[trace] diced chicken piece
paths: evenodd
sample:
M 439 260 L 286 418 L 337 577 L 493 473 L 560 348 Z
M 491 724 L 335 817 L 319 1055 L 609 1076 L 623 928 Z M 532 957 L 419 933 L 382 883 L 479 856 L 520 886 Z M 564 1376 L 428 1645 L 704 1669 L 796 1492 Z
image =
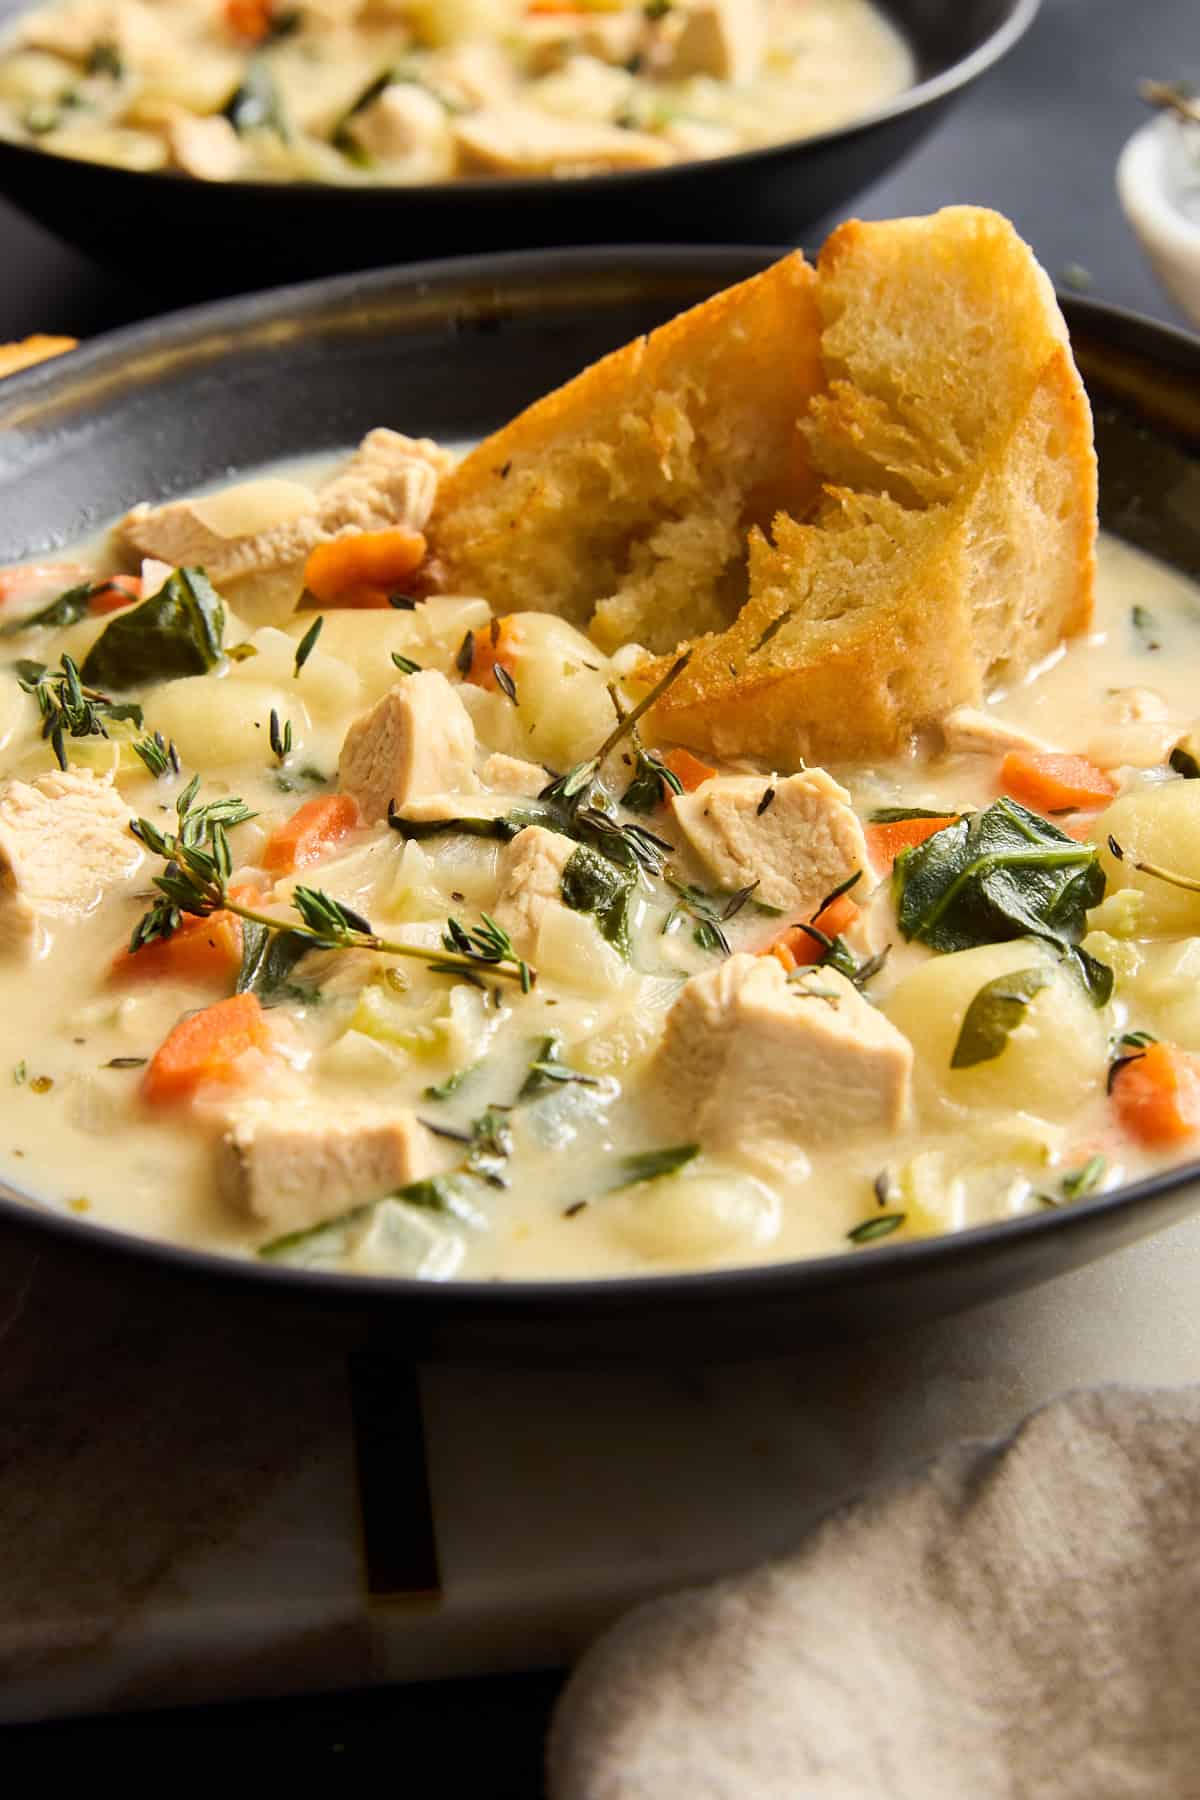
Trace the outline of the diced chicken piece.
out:
M 241 1212 L 263 1223 L 275 1236 L 302 1230 L 339 1216 L 358 1205 L 381 1198 L 428 1173 L 433 1166 L 432 1139 L 411 1113 L 364 1105 L 324 1109 L 311 1098 L 246 1101 L 228 1116 L 227 1127 L 219 1143 L 217 1171 L 221 1195 Z
M 71 770 L 42 775 L 31 784 L 11 779 L 0 791 L 0 948 L 31 950 L 35 947 L 41 922 L 83 915 L 94 909 L 109 886 L 136 873 L 144 854 L 129 830 L 130 810 L 109 779 L 101 779 L 87 771 Z
M 811 912 L 824 897 L 856 871 L 870 868 L 864 830 L 851 804 L 849 794 L 823 770 L 811 769 L 783 778 L 744 775 L 711 777 L 691 793 L 674 797 L 673 813 L 687 841 L 721 890 L 732 892 L 756 882 L 755 899 L 786 911 Z
M 479 774 L 484 786 L 503 794 L 535 798 L 547 784 L 550 778 L 544 768 L 536 764 L 498 752 L 487 757 L 480 767 Z
M 453 121 L 453 128 L 466 172 L 524 175 L 661 166 L 675 160 L 670 147 L 653 135 L 615 127 L 553 117 L 532 107 L 516 104 L 496 105 Z
M 582 53 L 614 66 L 627 67 L 641 46 L 646 27 L 645 15 L 641 8 L 628 8 L 613 12 L 548 14 L 529 16 L 523 27 L 523 39 L 534 74 L 558 69 L 572 54 Z
M 174 566 L 201 564 L 217 586 L 272 570 L 299 567 L 316 544 L 347 534 L 397 526 L 420 532 L 429 518 L 440 474 L 450 465 L 451 457 L 429 440 L 414 440 L 384 427 L 370 432 L 342 470 L 317 489 L 312 509 L 249 535 L 229 536 L 213 528 L 205 500 L 186 499 L 152 507 L 145 503 L 134 508 L 116 527 L 117 540 L 140 554 L 158 557 Z
M 608 126 L 625 112 L 633 93 L 635 81 L 628 71 L 591 56 L 575 54 L 569 57 L 561 69 L 538 80 L 529 91 L 529 100 L 540 109 L 559 117 Z
M 386 818 L 391 801 L 399 808 L 425 795 L 475 790 L 475 734 L 472 721 L 453 687 L 439 671 L 427 670 L 406 677 L 348 729 L 339 760 L 338 786 L 356 800 L 367 825 Z
M 460 108 L 485 107 L 508 98 L 515 92 L 517 84 L 511 59 L 505 50 L 495 43 L 480 39 L 460 44 L 438 56 L 430 74 L 431 85 L 454 106 Z
M 244 157 L 242 142 L 230 122 L 219 114 L 199 117 L 179 108 L 167 122 L 166 133 L 174 164 L 184 172 L 196 178 L 212 181 L 229 181 L 240 173 Z
M 656 1125 L 669 1140 L 683 1136 L 715 1147 L 784 1142 L 806 1148 L 843 1142 L 847 1133 L 896 1128 L 905 1118 L 909 1105 L 913 1053 L 908 1040 L 839 973 L 824 967 L 787 976 L 777 959 L 737 953 L 711 971 L 689 980 L 672 1008 L 650 1072 Z
M 704 75 L 740 85 L 752 81 L 758 73 L 767 47 L 767 21 L 764 0 L 700 0 L 686 9 L 681 30 L 675 39 L 670 64 L 670 76 L 678 81 L 694 75 Z
M 403 161 L 419 155 L 434 160 L 449 153 L 450 137 L 446 108 L 431 92 L 413 82 L 397 83 L 386 86 L 376 99 L 352 120 L 349 128 L 354 139 L 369 156 L 383 162 Z
M 531 826 L 519 832 L 504 849 L 498 870 L 499 892 L 493 915 L 498 923 L 507 930 L 519 955 L 531 955 L 548 905 L 560 903 L 562 878 L 566 864 L 578 847 L 571 839 L 539 826 Z
M 1048 741 L 985 710 L 961 705 L 945 715 L 940 724 L 946 752 L 1000 756 L 1013 751 L 1042 753 L 1054 751 L 1057 747 Z

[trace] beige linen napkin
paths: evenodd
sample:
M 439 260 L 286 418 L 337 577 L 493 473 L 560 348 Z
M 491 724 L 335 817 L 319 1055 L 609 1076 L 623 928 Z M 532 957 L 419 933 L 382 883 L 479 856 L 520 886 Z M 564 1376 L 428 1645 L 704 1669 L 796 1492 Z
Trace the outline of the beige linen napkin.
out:
M 1192 1800 L 1200 1795 L 1200 1391 L 1106 1389 L 1052 1401 L 1002 1443 L 966 1443 L 828 1517 L 792 1555 L 739 1576 L 642 1606 L 587 1653 L 567 1687 L 552 1727 L 548 1754 L 551 1800 L 1025 1800 Z

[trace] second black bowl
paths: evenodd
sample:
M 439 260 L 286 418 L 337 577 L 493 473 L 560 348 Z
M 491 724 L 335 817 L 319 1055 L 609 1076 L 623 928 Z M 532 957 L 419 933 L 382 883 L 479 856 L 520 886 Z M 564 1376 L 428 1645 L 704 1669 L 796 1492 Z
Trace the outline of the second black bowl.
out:
M 837 210 L 912 150 L 956 97 L 1010 49 L 1033 21 L 1041 0 L 884 0 L 883 9 L 909 41 L 918 67 L 916 84 L 859 119 L 818 135 L 730 156 L 658 169 L 563 180 L 475 180 L 424 186 L 341 187 L 311 183 L 209 183 L 172 173 L 137 172 L 95 164 L 0 140 L 0 191 L 30 216 L 106 264 L 125 271 L 160 292 L 193 299 L 312 276 L 483 250 L 610 242 L 795 242 L 808 224 Z

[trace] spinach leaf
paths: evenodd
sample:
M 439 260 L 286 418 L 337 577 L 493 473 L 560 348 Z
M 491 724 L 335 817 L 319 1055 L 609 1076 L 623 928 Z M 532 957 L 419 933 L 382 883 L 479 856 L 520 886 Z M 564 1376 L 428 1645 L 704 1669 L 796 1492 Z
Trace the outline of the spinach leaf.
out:
M 631 954 L 631 912 L 637 881 L 632 872 L 618 867 L 597 851 L 582 844 L 573 853 L 564 867 L 561 882 L 561 894 L 564 904 L 572 910 L 593 914 L 602 935 L 627 961 Z
M 62 628 L 77 622 L 88 614 L 90 601 L 95 589 L 94 583 L 86 582 L 63 591 L 57 598 L 35 613 L 8 622 L 0 627 L 0 637 L 11 637 L 39 627 Z
M 283 109 L 281 97 L 270 69 L 262 60 L 254 59 L 248 64 L 242 82 L 237 86 L 222 110 L 222 114 L 240 136 L 252 130 L 271 130 L 285 142 L 289 141 L 290 135 Z
M 225 614 L 223 604 L 201 568 L 181 568 L 173 571 L 157 594 L 115 614 L 85 658 L 81 672 L 85 683 L 121 689 L 205 673 L 221 659 Z
M 951 1068 L 966 1068 L 997 1058 L 1005 1048 L 1010 1034 L 1022 1022 L 1028 1002 L 1052 980 L 1051 971 L 1043 967 L 1033 966 L 999 976 L 988 982 L 976 993 L 965 1013 L 951 1059 Z
M 297 932 L 275 931 L 254 921 L 242 920 L 242 962 L 236 986 L 237 993 L 255 993 L 265 1007 L 298 1000 L 308 1003 L 314 999 L 317 991 L 292 982 L 291 976 L 301 958 L 314 948 L 312 938 Z
M 1086 912 L 1103 898 L 1106 882 L 1095 845 L 1076 842 L 1047 820 L 1004 797 L 983 811 L 961 819 L 897 857 L 893 878 L 900 927 L 906 938 L 921 940 L 937 951 L 949 952 L 1030 935 L 1049 943 L 1068 956 L 1096 1006 L 1105 1004 L 1112 991 L 1112 972 L 1078 946 L 1086 930 Z

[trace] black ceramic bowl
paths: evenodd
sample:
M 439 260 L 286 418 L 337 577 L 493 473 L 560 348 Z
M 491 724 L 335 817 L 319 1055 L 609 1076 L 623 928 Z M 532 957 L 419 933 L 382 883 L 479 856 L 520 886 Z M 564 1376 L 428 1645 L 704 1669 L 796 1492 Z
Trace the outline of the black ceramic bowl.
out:
M 480 435 L 594 358 L 764 264 L 768 253 L 739 250 L 614 249 L 487 259 L 345 278 L 225 303 L 122 332 L 0 384 L 0 561 L 15 560 L 73 538 L 138 499 L 185 491 L 239 466 L 305 452 L 333 452 L 380 422 L 448 440 Z M 1099 1257 L 1180 1218 L 1200 1203 L 1200 1163 L 1070 1207 L 935 1240 L 789 1264 L 723 1272 L 570 1283 L 430 1283 L 337 1276 L 238 1262 L 138 1240 L 0 1193 L 0 1258 L 36 1243 L 45 1257 L 103 1264 L 135 1303 L 140 1284 L 197 1283 L 211 1287 L 223 1318 L 235 1307 L 273 1314 L 289 1329 L 332 1331 L 340 1342 L 379 1339 L 418 1355 L 523 1359 L 705 1357 L 883 1332 L 1030 1286 Z M 1105 525 L 1200 578 L 1200 340 L 1087 302 L 1065 301 L 1075 348 L 1096 408 Z
M 170 173 L 137 173 L 74 160 L 0 140 L 0 191 L 30 215 L 93 256 L 166 293 L 189 299 L 346 270 L 454 254 L 566 244 L 648 242 L 791 242 L 812 221 L 835 211 L 912 149 L 952 101 L 1010 48 L 1033 21 L 1040 0 L 883 0 L 883 9 L 906 35 L 917 61 L 916 85 L 852 123 L 810 138 L 705 162 L 574 180 L 480 180 L 412 187 L 334 187 L 310 183 L 208 183 Z

